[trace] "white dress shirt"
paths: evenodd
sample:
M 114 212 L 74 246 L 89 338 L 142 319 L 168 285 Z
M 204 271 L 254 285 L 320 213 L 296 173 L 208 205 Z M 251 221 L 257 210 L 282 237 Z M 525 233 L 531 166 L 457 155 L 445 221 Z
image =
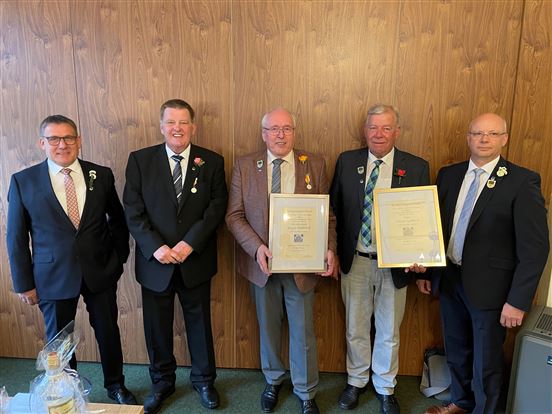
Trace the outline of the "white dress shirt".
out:
M 458 221 L 467 195 L 469 189 L 476 175 L 472 172 L 479 167 L 485 171 L 480 176 L 474 206 L 492 172 L 498 163 L 500 157 L 498 157 L 481 167 L 476 166 L 471 159 L 470 159 L 467 171 L 464 177 L 462 185 L 458 196 L 454 214 L 453 225 L 447 251 L 447 257 L 451 258 L 452 254 L 455 234 Z
M 79 217 L 82 217 L 82 215 L 86 198 L 86 184 L 84 175 L 78 159 L 73 162 L 72 164 L 67 167 L 61 167 L 49 159 L 47 160 L 50 179 L 55 195 L 66 214 L 68 214 L 64 178 L 64 174 L 60 171 L 64 168 L 68 168 L 72 170 L 70 175 L 74 183 L 76 193 L 79 212 Z
M 280 165 L 281 171 L 281 193 L 293 194 L 295 190 L 295 165 L 294 152 L 293 150 L 284 157 L 281 158 L 284 162 Z M 272 182 L 273 160 L 279 157 L 275 157 L 271 152 L 267 150 L 267 163 L 268 193 L 271 193 L 272 186 Z
M 166 145 L 165 146 L 170 167 L 171 175 L 177 162 L 170 158 L 174 155 L 178 155 L 184 157 L 180 162 L 181 167 L 182 171 L 182 186 L 184 186 L 190 155 L 190 151 L 191 145 L 188 146 L 182 153 L 178 154 L 174 152 Z
M 370 175 L 375 166 L 375 161 L 379 159 L 383 162 L 379 165 L 379 172 L 377 181 L 374 189 L 379 188 L 391 188 L 393 172 L 394 148 L 382 158 L 378 158 L 370 152 L 367 162 L 366 169 L 366 174 L 364 180 L 366 188 Z M 363 252 L 377 252 L 376 243 L 376 236 L 374 222 L 374 212 L 372 208 L 371 225 L 371 234 L 372 236 L 371 245 L 367 248 L 363 245 L 362 240 L 361 232 L 359 232 L 356 250 Z

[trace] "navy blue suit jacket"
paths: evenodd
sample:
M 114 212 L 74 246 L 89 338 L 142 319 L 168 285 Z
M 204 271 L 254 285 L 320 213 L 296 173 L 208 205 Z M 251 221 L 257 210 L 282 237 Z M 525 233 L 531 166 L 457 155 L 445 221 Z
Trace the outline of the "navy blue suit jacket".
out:
M 479 309 L 501 309 L 506 302 L 519 309 L 528 311 L 546 262 L 549 250 L 549 240 L 545 206 L 540 187 L 540 176 L 536 173 L 507 161 L 502 156 L 491 175 L 496 181 L 493 188 L 485 186 L 478 198 L 474 207 L 467 230 L 462 255 L 461 278 L 465 291 L 472 304 Z M 437 182 L 442 220 L 443 234 L 446 248 L 450 238 L 457 200 L 468 165 L 468 161 L 442 168 L 438 173 Z M 432 292 L 449 292 L 452 286 L 449 282 L 454 272 L 447 272 L 446 268 L 435 268 L 432 277 Z M 507 174 L 499 177 L 496 173 L 500 167 L 506 168 Z
M 366 168 L 368 157 L 368 147 L 347 151 L 341 154 L 338 159 L 330 191 L 330 201 L 337 220 L 337 247 L 341 271 L 347 274 L 350 270 L 357 245 L 359 232 L 361 227 L 365 188 L 365 171 L 359 174 L 358 167 Z M 392 188 L 429 185 L 429 165 L 427 161 L 408 153 L 395 149 L 393 164 Z M 403 269 L 392 269 L 393 284 L 398 288 L 406 286 L 412 279 L 412 273 L 405 273 Z M 404 170 L 406 174 L 402 177 L 394 173 L 399 170 Z
M 159 263 L 152 254 L 163 245 L 172 247 L 182 240 L 189 244 L 194 250 L 183 263 L 179 265 L 185 286 L 189 288 L 202 284 L 215 275 L 217 271 L 217 244 L 216 231 L 225 214 L 228 196 L 225 178 L 223 157 L 210 150 L 191 144 L 190 157 L 183 185 L 182 202 L 179 209 L 172 179 L 172 175 L 164 143 L 132 152 L 129 157 L 126 172 L 126 183 L 124 191 L 123 200 L 129 230 L 136 241 L 135 271 L 138 282 L 143 286 L 151 290 L 160 292 L 166 289 L 173 275 L 174 265 Z M 205 163 L 200 166 L 194 164 L 196 158 L 202 159 Z M 197 192 L 191 192 L 194 182 Z
M 129 255 L 128 234 L 122 206 L 117 195 L 111 169 L 85 161 L 79 160 L 87 186 L 85 203 L 78 231 L 74 227 L 55 195 L 50 181 L 47 160 L 12 175 L 8 197 L 7 245 L 14 289 L 18 294 L 36 288 L 39 299 L 56 300 L 74 298 L 80 295 L 82 280 L 92 292 L 99 292 L 116 284 L 123 271 L 123 264 Z M 89 173 L 92 169 L 97 172 L 92 191 L 89 185 Z

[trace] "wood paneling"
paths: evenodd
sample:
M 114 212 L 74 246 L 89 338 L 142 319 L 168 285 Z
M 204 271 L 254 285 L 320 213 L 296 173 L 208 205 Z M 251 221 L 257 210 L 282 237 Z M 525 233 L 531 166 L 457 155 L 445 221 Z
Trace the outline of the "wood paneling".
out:
M 397 147 L 429 159 L 432 177 L 442 165 L 468 158 L 465 134 L 469 120 L 480 112 L 494 111 L 504 116 L 511 125 L 510 145 L 503 154 L 515 162 L 541 172 L 544 194 L 552 192 L 552 121 L 550 116 L 552 97 L 551 31 L 552 3 L 542 0 L 488 2 L 336 1 L 214 1 L 194 2 L 166 1 L 147 2 L 137 1 L 69 2 L 61 1 L 39 2 L 0 1 L 0 69 L 1 100 L 0 125 L 0 331 L 12 333 L 0 336 L 0 355 L 34 357 L 43 340 L 42 318 L 37 308 L 23 307 L 12 292 L 5 242 L 8 183 L 10 174 L 45 158 L 36 145 L 36 130 L 40 120 L 50 113 L 64 113 L 79 122 L 83 140 L 83 158 L 113 167 L 118 191 L 121 195 L 128 152 L 160 142 L 158 108 L 163 101 L 176 97 L 188 100 L 197 111 L 198 133 L 194 142 L 224 154 L 228 181 L 234 158 L 263 147 L 259 121 L 266 110 L 281 104 L 297 114 L 297 146 L 324 155 L 330 177 L 339 152 L 363 146 L 362 129 L 368 107 L 377 101 L 397 105 L 402 115 L 402 133 Z M 219 273 L 212 284 L 212 313 L 217 362 L 220 367 L 259 367 L 258 327 L 247 281 L 235 275 L 233 263 L 233 239 L 223 225 L 219 233 Z M 400 373 L 419 375 L 424 348 L 442 343 L 437 302 L 420 294 L 411 285 L 401 332 Z M 338 283 L 325 279 L 317 288 L 315 312 L 320 368 L 325 371 L 344 371 L 345 361 L 344 314 Z M 126 362 L 147 362 L 142 328 L 140 288 L 135 281 L 131 259 L 119 284 L 120 323 Z M 79 359 L 98 359 L 94 337 L 81 306 L 77 322 L 83 333 Z M 189 364 L 185 333 L 179 305 L 175 305 L 175 352 L 179 364 Z M 507 350 L 511 353 L 512 335 Z

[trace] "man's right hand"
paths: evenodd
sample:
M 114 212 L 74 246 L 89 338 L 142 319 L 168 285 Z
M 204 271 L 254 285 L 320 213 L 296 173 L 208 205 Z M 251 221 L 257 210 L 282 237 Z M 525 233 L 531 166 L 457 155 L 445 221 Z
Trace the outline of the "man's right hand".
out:
M 159 247 L 153 254 L 156 260 L 163 264 L 178 264 L 179 262 L 177 255 L 173 250 L 166 245 L 162 245 L 164 246 Z
M 34 305 L 38 304 L 39 300 L 36 290 L 37 289 L 33 289 L 22 293 L 18 293 L 18 296 L 21 301 L 30 305 Z
M 267 246 L 263 244 L 263 245 L 259 246 L 259 247 L 256 253 L 256 260 L 259 266 L 263 273 L 267 274 L 265 275 L 270 275 L 270 272 L 268 268 L 268 258 L 272 258 L 272 254 Z

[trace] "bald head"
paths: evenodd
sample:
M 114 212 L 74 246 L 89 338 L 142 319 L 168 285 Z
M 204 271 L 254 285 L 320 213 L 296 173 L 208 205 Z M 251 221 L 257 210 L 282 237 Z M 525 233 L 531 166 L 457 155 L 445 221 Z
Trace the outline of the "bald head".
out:
M 470 123 L 467 137 L 467 141 L 471 154 L 471 159 L 479 168 L 500 156 L 501 150 L 506 144 L 508 140 L 507 125 L 506 121 L 498 115 L 491 113 L 485 113 L 474 118 Z

